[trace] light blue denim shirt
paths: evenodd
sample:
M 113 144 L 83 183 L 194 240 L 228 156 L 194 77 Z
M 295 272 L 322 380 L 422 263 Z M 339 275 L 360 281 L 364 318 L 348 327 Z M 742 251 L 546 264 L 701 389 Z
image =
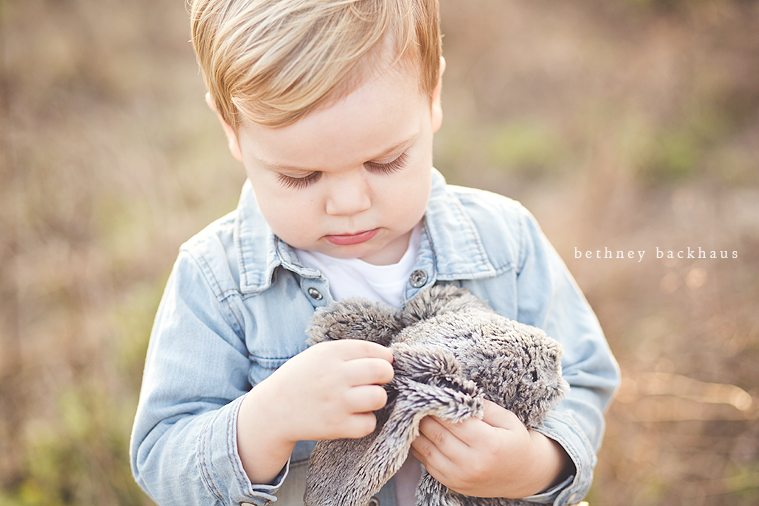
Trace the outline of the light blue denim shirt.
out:
M 274 484 L 252 484 L 247 477 L 237 452 L 237 415 L 243 396 L 287 360 L 306 348 L 304 331 L 315 308 L 331 302 L 328 282 L 319 271 L 303 267 L 288 245 L 275 236 L 260 214 L 249 182 L 244 185 L 238 209 L 212 224 L 182 246 L 159 308 L 150 341 L 131 444 L 132 467 L 136 480 L 159 505 L 206 505 L 265 504 L 278 498 L 278 505 L 302 504 L 302 482 L 312 443 L 301 441 Z M 433 183 L 415 268 L 406 287 L 405 301 L 433 283 L 453 283 L 467 288 L 506 317 L 541 328 L 564 346 L 563 375 L 571 387 L 566 399 L 550 412 L 539 431 L 562 444 L 574 463 L 577 472 L 562 485 L 527 500 L 562 505 L 580 501 L 588 491 L 604 429 L 604 412 L 619 382 L 619 371 L 595 315 L 564 265 L 531 216 L 519 203 L 492 193 L 447 185 L 441 174 L 433 169 Z M 381 506 L 395 505 L 392 479 L 378 495 Z

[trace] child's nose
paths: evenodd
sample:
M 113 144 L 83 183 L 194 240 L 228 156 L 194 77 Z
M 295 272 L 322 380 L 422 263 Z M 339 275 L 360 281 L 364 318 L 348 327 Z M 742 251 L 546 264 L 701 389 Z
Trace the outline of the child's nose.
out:
M 368 209 L 371 205 L 370 191 L 368 183 L 361 174 L 353 174 L 349 175 L 342 175 L 331 181 L 330 190 L 326 203 L 326 213 L 330 215 L 341 216 L 352 216 Z

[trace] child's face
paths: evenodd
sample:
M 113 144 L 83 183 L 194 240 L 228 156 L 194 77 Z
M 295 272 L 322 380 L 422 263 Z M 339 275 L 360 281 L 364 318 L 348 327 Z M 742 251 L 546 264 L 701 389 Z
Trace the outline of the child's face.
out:
M 415 72 L 390 70 L 379 77 L 370 78 L 360 87 L 344 98 L 324 108 L 316 110 L 294 124 L 281 128 L 269 128 L 246 121 L 241 124 L 236 137 L 231 133 L 230 146 L 234 155 L 243 162 L 262 213 L 276 235 L 293 247 L 320 252 L 338 258 L 359 258 L 370 263 L 382 265 L 398 262 L 406 249 L 411 231 L 424 215 L 430 192 L 433 134 L 440 126 L 442 119 L 439 97 L 439 84 L 432 102 L 420 90 Z

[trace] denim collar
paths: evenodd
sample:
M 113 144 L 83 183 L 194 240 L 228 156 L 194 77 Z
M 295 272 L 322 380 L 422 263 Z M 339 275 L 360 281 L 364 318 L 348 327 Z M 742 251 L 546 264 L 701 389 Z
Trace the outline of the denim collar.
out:
M 449 193 L 444 177 L 433 167 L 431 191 L 424 222 L 426 238 L 421 247 L 430 249 L 434 259 L 436 280 L 481 279 L 495 276 L 496 272 L 485 251 L 479 234 L 470 218 L 465 212 L 461 202 Z M 271 286 L 275 269 L 281 266 L 303 277 L 317 278 L 321 275 L 318 270 L 307 268 L 300 263 L 290 246 L 276 236 L 264 219 L 257 205 L 250 181 L 246 181 L 243 187 L 234 232 L 234 239 L 238 257 L 241 292 L 251 294 L 263 292 Z

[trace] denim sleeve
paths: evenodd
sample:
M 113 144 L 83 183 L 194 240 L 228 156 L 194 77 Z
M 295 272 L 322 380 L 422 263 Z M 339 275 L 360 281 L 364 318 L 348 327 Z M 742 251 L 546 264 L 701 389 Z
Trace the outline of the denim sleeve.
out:
M 526 499 L 536 502 L 552 503 L 556 506 L 578 502 L 587 494 L 591 484 L 596 457 L 604 432 L 604 412 L 610 402 L 619 383 L 619 369 L 601 329 L 598 320 L 561 259 L 545 237 L 532 216 L 527 213 L 522 222 L 520 253 L 517 282 L 518 298 L 518 320 L 542 329 L 563 345 L 562 375 L 570 385 L 570 390 L 564 400 L 548 414 L 538 431 L 560 443 L 574 463 L 577 472 L 571 479 L 549 491 Z
M 251 388 L 248 379 L 249 360 L 245 343 L 234 331 L 229 321 L 232 313 L 225 309 L 226 299 L 215 293 L 195 259 L 186 252 L 181 252 L 170 277 L 156 317 L 149 345 L 140 397 L 132 435 L 130 453 L 133 472 L 138 484 L 161 506 L 194 504 L 225 505 L 248 503 L 263 505 L 272 500 L 287 471 L 287 465 L 273 485 L 253 485 L 246 475 L 237 451 L 237 416 L 243 395 Z

